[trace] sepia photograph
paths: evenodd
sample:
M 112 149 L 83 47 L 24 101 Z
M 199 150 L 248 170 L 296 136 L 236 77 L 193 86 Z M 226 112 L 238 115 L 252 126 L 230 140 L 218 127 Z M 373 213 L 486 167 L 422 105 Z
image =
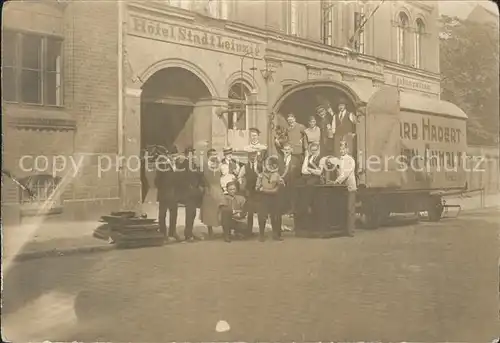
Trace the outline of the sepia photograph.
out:
M 2 243 L 1 340 L 8 342 L 500 342 L 500 172 L 499 9 L 495 1 L 430 0 L 13 0 L 2 3 L 1 45 L 2 156 L 1 225 Z

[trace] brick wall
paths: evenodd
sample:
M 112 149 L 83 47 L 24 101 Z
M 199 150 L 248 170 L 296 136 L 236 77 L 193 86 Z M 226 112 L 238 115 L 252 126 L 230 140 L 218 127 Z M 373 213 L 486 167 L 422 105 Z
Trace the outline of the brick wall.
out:
M 73 183 L 74 192 L 73 199 L 107 198 L 117 196 L 118 182 L 117 172 L 108 172 L 105 178 L 98 176 L 97 165 L 98 158 L 96 154 L 101 154 L 117 156 L 117 148 L 118 88 L 117 84 L 118 72 L 117 68 L 118 58 L 118 14 L 116 2 L 101 2 L 88 1 L 84 2 L 71 2 L 68 6 L 64 17 L 65 37 L 65 71 L 67 76 L 65 99 L 77 121 L 77 130 L 75 136 L 75 154 L 85 157 L 80 171 Z
M 118 173 L 114 167 L 99 177 L 97 169 L 98 154 L 102 153 L 115 159 L 117 152 L 118 83 L 118 14 L 116 2 L 76 1 L 60 5 L 56 3 L 11 3 L 4 12 L 2 26 L 21 30 L 27 30 L 44 34 L 55 34 L 63 37 L 63 84 L 64 106 L 60 108 L 21 105 L 2 102 L 2 112 L 10 117 L 35 116 L 42 118 L 57 116 L 63 116 L 76 121 L 76 131 L 52 131 L 20 130 L 8 124 L 2 115 L 3 133 L 3 167 L 22 177 L 31 173 L 20 170 L 19 161 L 23 155 L 46 155 L 50 161 L 54 156 L 65 155 L 69 164 L 71 159 L 75 161 L 83 160 L 79 173 L 74 178 L 70 176 L 63 192 L 64 200 L 75 201 L 117 198 L 119 186 Z M 17 187 L 7 180 L 2 190 L 2 201 L 10 203 L 16 203 Z M 53 173 L 49 167 L 47 173 Z

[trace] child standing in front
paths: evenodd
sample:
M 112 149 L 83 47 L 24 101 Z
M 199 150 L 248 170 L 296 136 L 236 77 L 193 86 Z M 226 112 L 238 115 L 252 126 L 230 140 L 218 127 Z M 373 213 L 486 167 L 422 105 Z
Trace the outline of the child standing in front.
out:
M 274 240 L 283 240 L 281 236 L 282 217 L 282 208 L 280 201 L 279 193 L 283 182 L 278 170 L 278 164 L 276 159 L 267 159 L 263 172 L 259 176 L 257 180 L 256 189 L 258 193 L 258 209 L 259 239 L 261 242 L 265 240 L 265 228 L 268 217 L 270 217 Z

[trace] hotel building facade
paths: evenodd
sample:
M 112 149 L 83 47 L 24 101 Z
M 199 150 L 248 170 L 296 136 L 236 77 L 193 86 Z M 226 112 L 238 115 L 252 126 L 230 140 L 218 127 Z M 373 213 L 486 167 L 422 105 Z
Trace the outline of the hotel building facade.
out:
M 137 158 L 146 146 L 152 144 L 176 144 L 180 151 L 190 145 L 201 151 L 209 147 L 220 150 L 227 144 L 240 151 L 248 142 L 248 128 L 258 127 L 263 140 L 272 147 L 273 128 L 283 123 L 283 115 L 292 112 L 304 124 L 320 102 L 329 101 L 333 107 L 338 96 L 347 98 L 352 111 L 366 103 L 380 87 L 395 86 L 403 94 L 402 105 L 429 112 L 440 106 L 439 44 L 437 20 L 438 10 L 436 1 L 304 1 L 294 0 L 272 1 L 217 0 L 123 1 L 64 1 L 45 0 L 37 3 L 12 2 L 5 5 L 3 21 L 2 109 L 4 168 L 20 179 L 29 181 L 36 190 L 37 201 L 29 200 L 14 182 L 4 177 L 2 191 L 4 224 L 15 223 L 32 214 L 59 213 L 58 217 L 90 220 L 110 211 L 139 206 L 144 192 Z M 243 113 L 230 110 L 240 106 L 246 108 Z

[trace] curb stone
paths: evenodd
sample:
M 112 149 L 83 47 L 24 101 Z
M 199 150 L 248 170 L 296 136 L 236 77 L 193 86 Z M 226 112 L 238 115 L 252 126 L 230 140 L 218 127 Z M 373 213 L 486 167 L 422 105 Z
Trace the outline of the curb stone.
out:
M 13 261 L 18 262 L 41 258 L 48 257 L 56 257 L 72 255 L 88 253 L 103 252 L 114 250 L 117 248 L 114 244 L 109 244 L 107 245 L 98 245 L 92 246 L 76 247 L 64 249 L 56 249 L 40 251 L 21 253 L 16 255 L 13 259 Z

